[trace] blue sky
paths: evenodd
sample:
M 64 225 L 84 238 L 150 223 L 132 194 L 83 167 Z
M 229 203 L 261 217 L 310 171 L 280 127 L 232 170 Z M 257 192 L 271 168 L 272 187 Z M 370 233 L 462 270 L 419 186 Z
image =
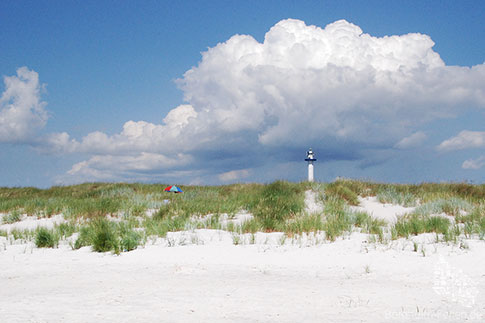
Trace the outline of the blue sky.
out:
M 483 182 L 485 155 L 485 29 L 483 23 L 485 4 L 481 1 L 75 1 L 1 1 L 0 6 L 0 72 L 3 79 L 0 86 L 0 186 L 47 186 L 88 181 L 134 181 L 190 184 L 218 184 L 249 181 L 266 182 L 277 179 L 302 180 L 306 178 L 305 152 L 310 145 L 316 152 L 315 178 L 321 181 L 330 181 L 339 176 L 389 182 L 458 181 Z

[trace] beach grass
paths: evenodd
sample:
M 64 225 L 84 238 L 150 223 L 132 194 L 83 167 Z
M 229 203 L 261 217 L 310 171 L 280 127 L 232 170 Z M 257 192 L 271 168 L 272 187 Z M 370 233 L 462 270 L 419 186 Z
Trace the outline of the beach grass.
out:
M 39 248 L 52 248 L 57 247 L 57 246 L 59 242 L 59 237 L 54 230 L 50 230 L 46 228 L 41 227 L 36 230 L 35 237 L 35 245 Z
M 4 224 L 11 224 L 17 222 L 21 220 L 21 213 L 20 209 L 13 209 L 15 210 L 11 210 L 8 214 L 4 215 L 1 222 Z
M 327 240 L 332 241 L 355 230 L 370 234 L 382 242 L 385 232 L 390 233 L 392 239 L 405 238 L 423 233 L 433 232 L 444 241 L 458 243 L 461 236 L 485 238 L 485 186 L 460 183 L 387 184 L 345 179 L 340 179 L 330 183 L 296 183 L 281 181 L 265 184 L 235 184 L 219 186 L 182 186 L 183 194 L 166 193 L 164 184 L 112 183 L 90 183 L 68 186 L 57 186 L 47 189 L 31 188 L 0 188 L 0 209 L 3 224 L 19 222 L 22 214 L 46 217 L 62 213 L 67 222 L 55 225 L 53 229 L 39 230 L 13 230 L 1 233 L 14 239 L 33 240 L 43 246 L 57 246 L 59 239 L 66 239 L 77 233 L 73 248 L 89 246 L 95 251 L 116 253 L 132 250 L 146 242 L 148 238 L 167 238 L 167 233 L 200 228 L 228 230 L 237 235 L 260 232 L 284 232 L 286 237 L 297 236 L 306 233 L 324 233 Z M 350 207 L 359 204 L 359 197 L 376 196 L 381 203 L 391 203 L 414 208 L 413 212 L 401 218 L 394 224 L 372 218 L 368 213 L 352 211 Z M 320 211 L 310 215 L 305 212 L 305 194 L 306 190 L 313 190 L 324 208 Z M 241 210 L 251 214 L 252 218 L 236 224 L 230 221 L 221 222 L 221 216 L 230 219 Z M 243 239 L 235 238 L 239 245 Z M 50 237 L 54 240 L 54 244 L 48 242 Z

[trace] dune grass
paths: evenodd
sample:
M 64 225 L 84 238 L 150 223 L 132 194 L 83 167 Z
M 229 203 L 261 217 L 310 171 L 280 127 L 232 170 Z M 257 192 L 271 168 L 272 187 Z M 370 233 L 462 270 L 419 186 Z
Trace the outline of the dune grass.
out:
M 412 215 L 404 217 L 398 220 L 393 229 L 395 230 L 395 237 L 403 237 L 407 238 L 411 235 L 417 235 L 421 233 L 434 232 L 436 233 L 447 234 L 449 230 L 451 222 L 446 218 L 438 216 L 426 217 L 421 217 L 413 213 Z
M 262 187 L 256 196 L 252 196 L 251 200 L 247 206 L 248 209 L 261 224 L 261 225 L 265 231 L 281 231 L 282 227 L 288 219 L 296 217 L 304 209 L 304 188 L 302 184 L 295 184 L 282 181 L 278 181 Z
M 357 230 L 374 236 L 381 241 L 386 231 L 394 239 L 430 232 L 436 233 L 445 241 L 456 241 L 460 236 L 485 238 L 485 186 L 462 183 L 446 183 L 442 184 L 426 183 L 416 185 L 390 184 L 341 179 L 331 183 L 295 183 L 280 181 L 267 184 L 236 184 L 220 186 L 182 186 L 183 194 L 164 193 L 164 184 L 91 183 L 69 186 L 58 186 L 43 190 L 29 187 L 21 188 L 0 188 L 0 210 L 3 223 L 14 223 L 20 220 L 22 214 L 46 217 L 62 213 L 69 222 L 56 225 L 53 229 L 40 231 L 14 230 L 4 234 L 15 239 L 34 240 L 37 245 L 45 247 L 57 246 L 59 239 L 65 240 L 77 232 L 77 238 L 73 243 L 73 248 L 91 246 L 94 251 L 116 253 L 132 250 L 144 243 L 150 238 L 165 238 L 169 232 L 199 228 L 222 229 L 240 234 L 278 231 L 286 233 L 287 237 L 313 232 L 324 232 L 327 240 L 334 241 L 339 237 Z M 414 211 L 391 226 L 380 220 L 374 219 L 364 212 L 352 212 L 349 206 L 359 204 L 359 197 L 376 196 L 380 202 L 416 207 Z M 315 191 L 324 205 L 323 212 L 309 215 L 305 213 L 304 192 L 310 189 Z M 252 214 L 252 219 L 237 225 L 229 222 L 223 226 L 220 220 L 221 215 L 230 217 L 243 210 Z M 154 210 L 152 216 L 147 215 L 147 210 Z M 108 220 L 108 215 L 117 221 Z
M 417 205 L 417 201 L 418 197 L 407 190 L 399 190 L 394 186 L 387 186 L 378 190 L 377 197 L 378 201 L 382 203 L 388 203 L 401 205 L 407 207 L 412 207 Z
M 45 228 L 40 228 L 36 230 L 35 237 L 35 245 L 39 248 L 53 248 L 57 246 L 59 242 L 59 237 L 54 230 L 50 230 Z
M 1 223 L 6 224 L 11 224 L 17 222 L 21 220 L 21 212 L 19 209 L 15 209 L 13 210 L 12 210 L 7 214 L 3 216 Z
M 61 213 L 69 217 L 78 218 L 88 218 L 123 212 L 138 214 L 143 214 L 147 208 L 157 208 L 164 203 L 165 196 L 160 189 L 162 185 L 114 183 L 88 183 L 72 186 L 57 186 L 43 190 L 29 187 L 23 188 L 0 188 L 0 212 L 10 212 L 20 208 L 25 214 L 46 217 Z
M 92 219 L 87 225 L 80 227 L 79 235 L 74 244 L 74 249 L 78 249 L 85 246 L 91 246 L 93 250 L 97 252 L 106 252 L 110 251 L 116 254 L 118 254 L 123 251 L 130 251 L 135 249 L 140 245 L 144 238 L 144 234 L 125 222 L 114 222 L 102 217 Z

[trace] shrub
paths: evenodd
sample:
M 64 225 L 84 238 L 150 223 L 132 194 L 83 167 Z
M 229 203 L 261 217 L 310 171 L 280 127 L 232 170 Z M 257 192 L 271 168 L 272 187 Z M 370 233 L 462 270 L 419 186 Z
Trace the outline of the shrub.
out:
M 91 236 L 92 232 L 90 228 L 91 227 L 86 226 L 82 226 L 79 231 L 79 235 L 74 244 L 74 249 L 79 249 L 82 247 L 83 247 L 87 246 L 91 244 Z
M 49 230 L 45 228 L 40 228 L 36 231 L 35 238 L 35 243 L 37 247 L 42 248 L 53 248 L 57 246 L 58 244 L 59 239 L 57 235 L 51 230 Z
M 129 231 L 123 233 L 121 237 L 121 249 L 124 251 L 130 251 L 136 249 L 140 243 L 142 237 L 141 233 L 137 232 L 133 230 L 129 230 Z
M 91 245 L 93 250 L 97 252 L 103 252 L 112 251 L 115 253 L 120 253 L 120 236 L 117 228 L 117 224 L 109 221 L 106 218 L 100 217 L 94 219 L 86 226 L 81 227 L 80 230 L 79 235 L 74 245 L 74 249 L 78 249 L 82 247 Z
M 93 250 L 99 252 L 115 251 L 114 252 L 119 254 L 120 246 L 118 236 L 114 227 L 115 224 L 110 222 L 104 218 L 98 218 L 91 223 L 92 234 L 91 236 L 92 242 L 91 240 Z
M 136 249 L 141 242 L 143 236 L 142 232 L 135 231 L 133 226 L 126 222 L 121 222 L 117 224 L 117 232 L 119 235 L 120 243 L 120 247 L 122 251 L 130 251 Z

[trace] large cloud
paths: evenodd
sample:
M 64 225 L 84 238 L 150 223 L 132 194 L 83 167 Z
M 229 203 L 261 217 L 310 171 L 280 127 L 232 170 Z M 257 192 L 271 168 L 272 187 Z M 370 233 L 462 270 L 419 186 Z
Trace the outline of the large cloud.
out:
M 452 114 L 457 102 L 484 106 L 485 102 L 483 85 L 485 78 L 485 68 L 481 66 L 473 68 L 446 67 L 437 53 L 431 49 L 434 44 L 428 36 L 416 34 L 378 38 L 363 33 L 359 27 L 342 20 L 329 25 L 324 29 L 306 25 L 298 20 L 285 20 L 274 26 L 266 35 L 264 43 L 259 43 L 250 36 L 236 36 L 204 53 L 199 66 L 188 71 L 180 82 L 186 98 L 198 112 L 209 111 L 210 118 L 221 132 L 232 133 L 244 130 L 257 133 L 259 143 L 276 146 L 285 145 L 300 146 L 304 143 L 340 140 L 368 144 L 393 144 L 419 123 L 441 116 Z
M 30 70 L 26 67 L 17 68 L 17 76 L 4 76 L 5 89 L 0 99 L 0 142 L 15 143 L 24 142 L 31 142 L 38 131 L 44 127 L 48 119 L 48 115 L 45 109 L 45 102 L 41 101 L 40 93 L 42 88 L 39 82 L 38 74 L 34 71 Z
M 128 169 L 139 159 L 155 159 L 155 170 L 181 167 L 168 161 L 181 154 L 193 162 L 183 165 L 188 169 L 206 170 L 215 173 L 218 168 L 221 180 L 230 179 L 233 174 L 246 175 L 246 170 L 262 162 L 260 153 L 291 160 L 293 151 L 303 151 L 310 145 L 321 152 L 325 151 L 325 158 L 370 160 L 365 154 L 366 149 L 410 148 L 426 139 L 420 127 L 430 120 L 457 115 L 464 107 L 485 107 L 485 64 L 469 67 L 447 66 L 432 48 L 434 44 L 429 36 L 416 33 L 398 36 L 375 37 L 364 33 L 359 27 L 344 20 L 337 21 L 322 28 L 307 25 L 299 20 L 288 19 L 278 23 L 268 31 L 262 44 L 249 35 L 236 35 L 203 53 L 200 63 L 186 72 L 178 82 L 187 103 L 172 110 L 160 125 L 142 121 L 125 123 L 122 132 L 110 136 L 100 132 L 91 133 L 79 141 L 70 138 L 68 134 L 52 134 L 48 139 L 50 149 L 62 152 L 79 152 L 94 154 L 95 158 L 78 164 L 69 172 L 73 175 L 84 173 L 93 175 L 108 163 L 120 164 L 119 169 Z

